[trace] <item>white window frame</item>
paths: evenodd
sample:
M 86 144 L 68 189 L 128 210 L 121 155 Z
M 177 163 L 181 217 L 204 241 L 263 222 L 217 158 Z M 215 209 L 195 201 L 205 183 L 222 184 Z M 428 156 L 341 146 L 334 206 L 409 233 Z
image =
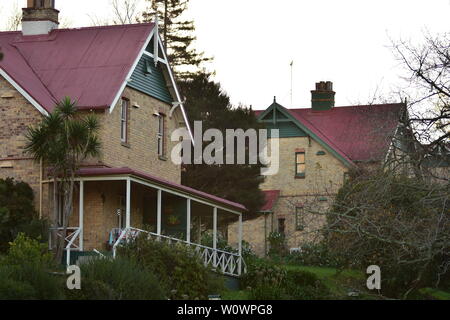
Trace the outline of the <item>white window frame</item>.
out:
M 123 98 L 122 100 L 120 112 L 120 136 L 121 142 L 126 143 L 128 142 L 128 120 L 129 104 L 129 100 Z
M 157 119 L 158 117 L 158 122 L 157 141 L 157 152 L 159 157 L 164 157 L 165 153 L 164 151 L 165 129 L 165 115 L 162 114 L 158 114 Z

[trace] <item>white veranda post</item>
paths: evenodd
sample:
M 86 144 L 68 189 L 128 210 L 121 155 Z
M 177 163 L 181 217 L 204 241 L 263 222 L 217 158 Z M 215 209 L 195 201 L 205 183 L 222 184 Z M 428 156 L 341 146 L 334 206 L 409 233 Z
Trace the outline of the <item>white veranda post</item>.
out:
M 217 262 L 217 207 L 214 207 L 213 212 L 213 248 L 214 250 L 213 255 L 213 265 L 216 266 Z
M 128 178 L 126 181 L 126 227 L 127 229 L 131 227 L 131 180 Z
M 242 213 L 240 213 L 239 216 L 238 229 L 239 227 L 238 234 L 238 251 L 239 255 L 238 266 L 238 274 L 241 275 L 242 271 Z
M 162 201 L 162 191 L 163 190 L 159 189 L 157 191 L 157 234 L 160 235 L 161 235 L 161 219 Z
M 79 228 L 80 232 L 79 237 L 79 250 L 81 251 L 83 250 L 84 222 L 84 181 L 82 180 L 80 181 L 79 198 Z
M 186 221 L 186 240 L 189 244 L 191 241 L 191 236 L 190 232 L 191 226 L 191 199 L 187 198 L 186 209 L 187 218 Z

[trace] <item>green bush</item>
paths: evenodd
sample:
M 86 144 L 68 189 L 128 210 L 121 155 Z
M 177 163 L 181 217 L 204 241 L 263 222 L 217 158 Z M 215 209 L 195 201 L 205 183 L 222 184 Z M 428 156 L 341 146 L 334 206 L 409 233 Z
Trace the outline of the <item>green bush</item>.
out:
M 330 292 L 326 286 L 320 281 L 316 275 L 310 272 L 298 270 L 288 270 L 284 283 L 284 286 L 286 294 L 290 299 L 299 300 L 321 300 L 326 299 L 330 297 Z
M 241 285 L 244 289 L 248 287 L 252 288 L 268 286 L 275 287 L 280 287 L 282 284 L 286 276 L 286 272 L 284 269 L 265 259 L 254 258 L 247 260 L 247 273 L 241 277 Z
M 286 255 L 287 253 L 287 249 L 285 235 L 281 233 L 277 232 L 271 232 L 268 237 L 267 239 L 269 243 L 269 250 L 268 255 L 272 257 L 281 257 Z
M 289 300 L 313 300 L 326 299 L 330 297 L 330 293 L 327 287 L 320 281 L 315 274 L 309 272 L 297 270 L 286 270 L 269 260 L 256 258 L 248 260 L 248 272 L 242 277 L 241 282 L 242 289 L 249 288 L 250 299 L 261 300 L 276 300 L 280 299 Z
M 72 299 L 85 300 L 160 300 L 165 298 L 165 294 L 155 276 L 151 273 L 130 260 L 123 258 L 110 259 L 106 258 L 96 258 L 81 266 L 81 290 L 67 290 L 67 296 Z
M 323 243 L 306 243 L 301 246 L 301 252 L 296 252 L 288 255 L 284 261 L 288 264 L 295 264 L 305 266 L 334 267 L 338 267 L 342 264 L 336 255 L 331 253 L 327 246 Z
M 50 268 L 54 266 L 53 257 L 49 251 L 46 245 L 34 239 L 29 238 L 24 233 L 19 233 L 15 240 L 10 245 L 7 255 L 3 259 L 3 264 L 10 265 L 15 265 L 19 266 L 26 265 L 38 266 L 44 268 Z
M 1 259 L 0 266 L 0 299 L 51 299 L 51 300 L 64 298 L 63 289 L 65 285 L 63 279 L 56 277 L 51 273 L 57 269 L 53 262 L 52 255 L 48 253 L 44 245 L 33 239 L 27 237 L 22 233 L 17 236 L 15 241 L 11 243 L 7 255 Z
M 269 284 L 262 284 L 264 285 L 259 285 L 250 289 L 249 295 L 249 299 L 252 300 L 283 300 L 287 299 L 285 295 L 284 291 L 281 287 L 268 285 Z
M 17 182 L 10 178 L 5 179 L 0 179 L 0 252 L 6 252 L 9 246 L 9 242 L 13 241 L 20 232 L 24 232 L 29 236 L 35 239 L 41 238 L 42 241 L 45 241 L 47 236 L 47 224 L 45 220 L 38 219 L 37 215 L 34 208 L 34 196 L 33 191 L 29 185 L 23 182 Z
M 169 297 L 172 299 L 206 299 L 209 294 L 215 294 L 221 292 L 224 287 L 224 282 L 217 274 L 213 274 L 211 270 L 203 265 L 198 256 L 191 248 L 178 244 L 168 244 L 161 241 L 150 241 L 144 238 L 138 238 L 137 240 L 120 249 L 118 254 L 129 257 L 148 270 L 157 276 L 165 289 L 170 293 Z

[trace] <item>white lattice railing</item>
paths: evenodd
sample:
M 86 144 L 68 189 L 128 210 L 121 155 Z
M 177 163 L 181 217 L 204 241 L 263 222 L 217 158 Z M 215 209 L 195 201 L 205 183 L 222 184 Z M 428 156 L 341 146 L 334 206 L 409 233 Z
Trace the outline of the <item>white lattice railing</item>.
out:
M 234 276 L 239 276 L 244 273 L 246 273 L 246 265 L 244 259 L 239 254 L 228 252 L 218 249 L 216 249 L 198 244 L 193 243 L 163 235 L 159 235 L 151 232 L 135 228 L 128 228 L 123 230 L 119 237 L 113 246 L 113 257 L 115 257 L 117 248 L 120 244 L 132 241 L 142 234 L 146 234 L 148 240 L 156 240 L 165 241 L 168 243 L 180 243 L 194 248 L 194 250 L 200 257 L 205 266 L 210 266 L 214 271 L 218 271 L 224 274 Z
M 81 251 L 79 240 L 79 236 L 81 232 L 81 228 L 77 227 L 67 227 L 66 230 L 66 234 L 64 238 L 64 242 L 66 254 L 66 263 L 68 267 L 70 265 L 70 261 L 71 251 Z M 53 247 L 52 239 L 53 237 L 53 233 L 56 229 L 56 234 L 57 238 L 62 238 L 63 234 L 64 228 L 50 228 L 49 245 L 50 251 Z

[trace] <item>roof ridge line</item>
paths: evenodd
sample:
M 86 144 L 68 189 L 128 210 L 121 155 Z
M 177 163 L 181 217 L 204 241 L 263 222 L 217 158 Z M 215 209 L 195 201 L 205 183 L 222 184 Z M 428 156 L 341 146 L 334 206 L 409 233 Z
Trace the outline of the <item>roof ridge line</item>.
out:
M 36 72 L 22 53 L 15 43 L 10 43 L 10 46 L 15 48 L 22 58 L 23 60 L 42 85 L 50 96 L 53 98 L 55 103 L 57 103 L 58 102 L 56 98 L 53 94 L 47 87 L 43 82 L 39 75 Z M 51 107 L 50 105 L 49 107 Z

